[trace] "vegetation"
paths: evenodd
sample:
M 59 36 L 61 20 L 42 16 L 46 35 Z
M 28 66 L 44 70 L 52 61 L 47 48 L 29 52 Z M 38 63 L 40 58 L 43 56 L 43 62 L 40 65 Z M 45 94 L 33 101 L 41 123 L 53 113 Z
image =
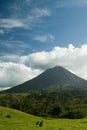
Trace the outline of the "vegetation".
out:
M 75 75 L 70 72 L 62 67 L 55 67 L 51 69 L 49 69 L 41 74 L 35 78 L 22 84 L 5 91 L 2 92 L 7 94 L 0 94 L 0 105 L 16 109 L 36 116 L 46 117 L 59 118 L 82 118 L 85 116 L 87 116 L 87 81 L 82 79 Z M 19 92 L 26 92 L 24 93 L 17 93 Z M 15 94 L 13 93 L 16 92 Z
M 86 130 L 87 128 L 87 118 L 79 119 L 80 120 L 76 119 L 59 119 L 49 118 L 45 118 L 33 116 L 29 114 L 8 108 L 4 107 L 0 107 L 0 130 Z M 10 118 L 7 118 L 6 115 L 10 115 Z M 41 124 L 42 121 L 42 126 L 40 126 Z M 35 123 L 39 122 L 38 123 L 38 124 Z
M 14 94 L 0 94 L 0 106 L 4 106 L 16 109 L 33 115 L 43 117 L 61 118 L 77 119 L 84 118 L 86 115 L 87 117 L 87 91 L 83 89 L 79 90 L 77 89 L 73 89 L 73 87 L 69 87 L 69 89 L 65 89 L 67 88 L 66 86 L 62 86 L 60 92 L 60 89 L 56 91 L 53 92 L 53 90 L 43 91 L 34 91 L 30 93 Z
M 35 78 L 30 81 L 26 82 L 23 84 L 13 88 L 7 91 L 4 91 L 0 93 L 0 106 L 4 106 L 0 108 L 0 129 L 3 130 L 40 130 L 38 129 L 45 130 L 83 130 L 87 129 L 87 81 L 84 80 L 76 76 L 64 69 L 59 67 L 55 67 L 57 68 L 47 70 L 47 71 Z M 17 93 L 19 92 L 25 92 L 23 93 Z M 10 109 L 13 108 L 17 110 Z M 9 107 L 10 108 L 5 108 L 5 107 Z M 32 88 L 32 90 L 30 89 L 28 88 Z M 16 111 L 19 110 L 21 111 Z

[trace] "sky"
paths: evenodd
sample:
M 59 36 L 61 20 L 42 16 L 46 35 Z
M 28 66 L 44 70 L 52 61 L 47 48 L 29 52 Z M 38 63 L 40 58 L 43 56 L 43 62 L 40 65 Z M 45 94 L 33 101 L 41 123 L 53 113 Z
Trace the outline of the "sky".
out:
M 17 85 L 22 83 L 35 77 L 44 71 L 55 66 L 62 66 L 64 67 L 75 74 L 87 80 L 87 0 L 0 0 L 0 90 L 6 89 Z

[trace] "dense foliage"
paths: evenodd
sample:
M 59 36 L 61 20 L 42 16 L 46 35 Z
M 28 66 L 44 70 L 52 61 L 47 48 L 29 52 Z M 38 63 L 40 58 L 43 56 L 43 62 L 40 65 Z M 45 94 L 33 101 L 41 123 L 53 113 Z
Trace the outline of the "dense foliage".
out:
M 87 116 L 87 91 L 85 90 L 72 89 L 68 90 L 64 89 L 61 91 L 35 91 L 30 93 L 14 94 L 0 94 L 0 105 L 3 106 L 14 108 L 18 110 L 24 111 L 24 112 L 38 116 L 46 117 L 50 117 L 59 118 L 59 117 L 64 118 L 84 118 L 82 117 Z

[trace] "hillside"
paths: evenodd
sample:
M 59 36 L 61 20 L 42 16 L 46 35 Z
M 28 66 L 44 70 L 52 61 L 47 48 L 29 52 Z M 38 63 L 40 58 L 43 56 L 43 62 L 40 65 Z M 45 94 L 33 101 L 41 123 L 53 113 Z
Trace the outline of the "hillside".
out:
M 36 127 L 35 123 L 36 125 L 36 121 L 41 120 L 39 117 L 36 117 L 32 115 L 28 114 L 25 113 L 17 110 L 5 107 L 1 107 L 0 105 L 0 130 L 20 130 L 18 129 L 23 130 L 32 130 Z
M 48 89 L 54 86 L 58 87 L 64 85 L 66 85 L 67 84 L 78 88 L 83 87 L 87 87 L 87 81 L 81 78 L 70 72 L 64 68 L 59 66 L 56 66 L 56 67 L 49 69 L 44 72 L 35 78 L 26 82 L 22 84 L 17 86 L 5 91 L 6 92 L 27 92 L 33 90 L 43 90 Z
M 77 130 L 86 130 L 87 128 L 87 118 L 82 119 L 78 120 L 77 119 L 73 120 L 65 119 L 53 119 L 49 118 L 47 119 L 33 116 L 19 111 L 13 109 L 2 107 L 0 107 L 0 130 L 40 130 L 38 129 L 43 130 L 74 130 L 72 129 Z M 38 125 L 36 125 L 37 121 L 43 121 L 43 126 L 41 127 Z M 5 116 L 9 115 L 11 116 L 10 118 Z
M 36 117 L 22 112 L 12 109 L 3 107 L 0 107 L 0 130 L 86 130 L 87 128 L 87 118 L 77 120 L 76 118 L 75 120 L 69 119 L 71 120 L 67 119 L 58 119 L 46 118 L 48 119 Z M 42 120 L 43 122 L 43 124 L 41 128 L 39 125 L 36 125 L 37 121 L 41 122 Z M 11 116 L 10 118 L 5 116 L 9 115 Z

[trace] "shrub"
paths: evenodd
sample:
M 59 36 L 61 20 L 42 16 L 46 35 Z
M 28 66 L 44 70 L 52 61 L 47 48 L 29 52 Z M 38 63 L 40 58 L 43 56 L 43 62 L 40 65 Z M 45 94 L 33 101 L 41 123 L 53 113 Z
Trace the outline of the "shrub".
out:
M 6 115 L 7 118 L 11 118 L 11 116 L 10 115 Z
M 61 117 L 72 119 L 80 119 L 84 118 L 84 114 L 80 111 L 71 111 L 67 113 L 67 114 L 63 116 Z
M 37 126 L 39 123 L 39 121 L 37 121 L 36 124 Z
M 41 127 L 43 126 L 43 122 L 42 120 L 39 124 L 40 128 Z

